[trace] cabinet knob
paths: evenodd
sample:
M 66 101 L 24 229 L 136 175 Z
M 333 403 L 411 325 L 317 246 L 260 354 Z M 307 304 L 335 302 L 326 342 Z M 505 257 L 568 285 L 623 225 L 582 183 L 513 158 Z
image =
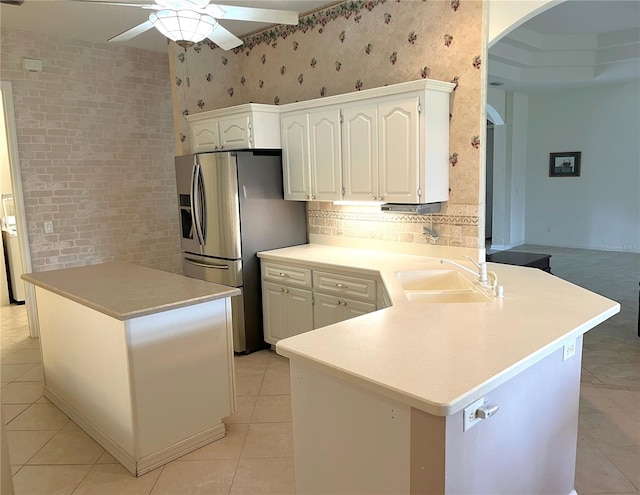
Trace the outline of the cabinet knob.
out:
M 305 195 L 305 199 L 309 199 L 309 195 Z
M 376 196 L 375 195 L 371 197 L 373 198 L 371 199 L 376 200 Z
M 381 197 L 380 195 L 378 198 L 379 201 L 382 201 L 383 199 L 382 195 Z
M 217 150 L 218 148 L 217 144 L 215 147 L 214 145 L 214 150 Z
M 284 292 L 285 289 L 283 288 L 281 288 L 281 292 Z
M 346 306 L 347 304 L 347 303 L 343 301 L 342 304 L 342 306 Z
M 284 290 L 285 293 L 289 293 L 290 291 L 287 289 Z
M 225 147 L 221 145 L 219 148 L 219 149 L 223 149 Z
M 337 302 L 338 307 L 340 304 L 341 306 L 341 302 L 339 299 Z
M 312 194 L 311 199 L 315 199 L 316 197 L 317 196 L 313 195 Z

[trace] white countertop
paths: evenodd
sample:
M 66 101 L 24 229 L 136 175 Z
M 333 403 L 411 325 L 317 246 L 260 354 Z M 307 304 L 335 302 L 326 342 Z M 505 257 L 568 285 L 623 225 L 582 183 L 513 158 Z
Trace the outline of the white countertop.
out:
M 439 259 L 372 251 L 366 251 L 311 244 L 258 253 L 263 260 L 288 264 L 301 263 L 316 268 L 348 270 L 380 275 L 393 306 L 349 320 L 279 341 L 276 352 L 292 359 L 301 359 L 330 373 L 429 413 L 442 416 L 453 414 L 618 312 L 620 304 L 537 269 L 488 262 L 488 269 L 495 272 L 505 292 L 504 298 L 480 303 L 461 303 L 419 304 L 409 302 L 396 276 L 397 271 L 431 269 L 443 269 Z M 454 265 L 446 265 L 446 269 L 455 269 Z
M 26 274 L 22 276 L 23 280 L 79 303 L 119 320 L 125 320 L 241 294 L 239 289 L 123 262 L 113 262 L 72 268 Z

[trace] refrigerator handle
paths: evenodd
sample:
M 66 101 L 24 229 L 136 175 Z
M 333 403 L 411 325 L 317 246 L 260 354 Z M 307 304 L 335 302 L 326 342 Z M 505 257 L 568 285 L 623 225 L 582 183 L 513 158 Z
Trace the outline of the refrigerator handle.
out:
M 204 247 L 204 240 L 201 215 L 202 213 L 200 190 L 200 186 L 201 168 L 199 163 L 196 163 L 193 170 L 192 185 L 192 209 L 193 221 L 197 238 L 200 245 Z
M 210 268 L 224 270 L 228 270 L 230 266 L 226 265 L 223 265 L 211 264 L 200 262 L 197 260 L 191 258 L 185 257 L 184 260 L 186 262 L 193 265 L 206 268 Z

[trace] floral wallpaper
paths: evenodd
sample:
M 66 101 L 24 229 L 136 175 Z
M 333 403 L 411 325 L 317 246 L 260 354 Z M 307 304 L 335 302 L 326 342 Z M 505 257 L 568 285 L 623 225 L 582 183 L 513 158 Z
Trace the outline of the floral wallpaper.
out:
M 450 200 L 438 216 L 436 224 L 465 227 L 463 237 L 442 235 L 437 244 L 462 245 L 468 247 L 481 247 L 478 211 L 485 198 L 480 198 L 481 157 L 484 152 L 481 140 L 485 123 L 482 96 L 482 57 L 484 46 L 482 42 L 483 2 L 479 0 L 372 0 L 368 1 L 347 1 L 301 17 L 297 26 L 278 26 L 245 37 L 243 45 L 231 51 L 224 51 L 211 42 L 204 42 L 184 50 L 171 42 L 170 47 L 177 142 L 183 153 L 189 153 L 188 125 L 181 116 L 251 102 L 278 105 L 346 93 L 424 78 L 453 82 L 457 85 L 451 97 L 450 120 Z M 315 228 L 310 214 L 310 231 L 334 235 L 333 231 Z M 456 215 L 450 215 L 447 210 L 456 206 Z M 332 211 L 339 212 L 340 208 L 331 206 Z

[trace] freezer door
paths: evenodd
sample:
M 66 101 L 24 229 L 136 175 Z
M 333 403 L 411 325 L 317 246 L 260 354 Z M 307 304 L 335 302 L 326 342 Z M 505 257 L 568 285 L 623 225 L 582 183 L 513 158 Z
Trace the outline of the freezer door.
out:
M 227 260 L 216 258 L 205 257 L 189 253 L 183 253 L 183 274 L 186 276 L 206 281 L 235 287 L 239 287 L 243 285 L 242 274 L 242 260 Z
M 192 155 L 176 157 L 176 175 L 180 213 L 181 239 L 181 251 L 225 259 L 241 259 L 241 246 L 238 189 L 236 158 L 229 153 L 204 153 Z
M 195 227 L 195 216 L 193 194 L 194 178 L 196 161 L 194 155 L 176 157 L 175 163 L 180 225 L 181 246 L 181 250 L 196 253 L 201 253 L 201 245 Z
M 202 226 L 201 231 L 204 242 L 200 253 L 207 256 L 230 259 L 237 259 L 241 258 L 240 222 L 236 157 L 229 153 L 208 153 L 196 155 L 196 167 L 199 171 L 196 175 L 196 212 L 202 212 L 201 218 L 197 218 L 198 224 Z

